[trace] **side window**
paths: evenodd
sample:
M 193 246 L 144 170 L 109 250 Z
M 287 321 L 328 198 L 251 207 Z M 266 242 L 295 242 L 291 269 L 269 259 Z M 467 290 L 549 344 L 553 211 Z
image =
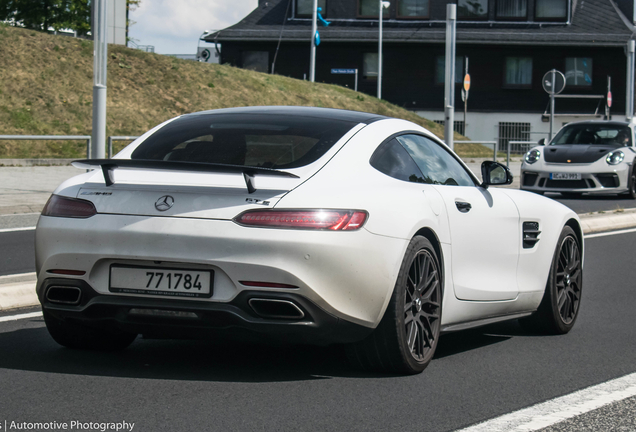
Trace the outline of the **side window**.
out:
M 475 186 L 473 179 L 459 162 L 449 153 L 439 145 L 429 139 L 419 135 L 408 134 L 400 136 L 396 138 L 416 163 L 423 175 L 423 182 L 431 184 L 453 185 L 460 186 Z
M 389 176 L 400 180 L 412 182 L 424 182 L 422 173 L 409 154 L 397 140 L 393 139 L 388 142 L 381 145 L 374 153 L 370 161 L 371 166 L 383 173 Z

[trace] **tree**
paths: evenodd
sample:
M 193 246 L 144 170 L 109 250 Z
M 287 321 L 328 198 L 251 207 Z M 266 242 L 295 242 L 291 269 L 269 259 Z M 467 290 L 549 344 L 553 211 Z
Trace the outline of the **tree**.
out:
M 87 35 L 91 29 L 91 9 L 93 0 L 0 0 L 0 21 L 9 21 L 14 25 L 36 30 L 48 31 L 49 27 L 55 30 L 66 29 L 75 30 L 79 36 Z M 127 12 L 139 6 L 142 0 L 126 0 L 127 6 Z M 129 22 L 127 16 L 127 28 L 135 22 Z
M 91 14 L 90 5 L 90 0 L 0 0 L 0 20 L 9 21 L 14 25 L 37 30 L 42 30 L 47 31 L 50 27 L 57 31 L 66 28 L 74 30 L 80 35 L 86 35 L 90 30 L 90 18 Z

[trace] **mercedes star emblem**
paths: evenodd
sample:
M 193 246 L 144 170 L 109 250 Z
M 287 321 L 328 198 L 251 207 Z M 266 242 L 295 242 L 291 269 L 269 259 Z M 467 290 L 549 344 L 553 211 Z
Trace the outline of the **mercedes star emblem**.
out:
M 165 211 L 169 209 L 173 206 L 174 202 L 174 198 L 172 196 L 167 195 L 160 197 L 155 203 L 155 208 L 159 211 Z

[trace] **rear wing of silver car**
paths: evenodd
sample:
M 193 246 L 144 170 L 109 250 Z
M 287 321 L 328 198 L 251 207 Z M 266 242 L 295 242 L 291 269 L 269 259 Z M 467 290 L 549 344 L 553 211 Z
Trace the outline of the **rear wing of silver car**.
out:
M 103 173 L 106 186 L 111 186 L 115 183 L 113 172 L 117 168 L 130 169 L 162 170 L 175 171 L 199 172 L 216 173 L 239 173 L 243 174 L 247 189 L 250 194 L 254 193 L 256 189 L 253 184 L 253 179 L 255 175 L 262 175 L 295 178 L 300 178 L 296 174 L 270 168 L 208 163 L 186 162 L 155 160 L 108 159 L 86 159 L 73 161 L 72 165 L 77 168 L 86 169 L 101 169 Z

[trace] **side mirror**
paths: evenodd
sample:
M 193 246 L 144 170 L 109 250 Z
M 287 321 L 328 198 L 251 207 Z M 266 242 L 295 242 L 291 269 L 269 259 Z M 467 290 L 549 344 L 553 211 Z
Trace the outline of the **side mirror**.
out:
M 545 146 L 546 142 L 546 139 L 545 138 L 541 138 L 538 142 L 538 145 L 543 146 Z
M 497 162 L 491 161 L 484 161 L 481 166 L 482 175 L 483 181 L 481 185 L 482 187 L 486 188 L 490 185 L 510 185 L 513 181 L 513 175 L 508 167 Z

